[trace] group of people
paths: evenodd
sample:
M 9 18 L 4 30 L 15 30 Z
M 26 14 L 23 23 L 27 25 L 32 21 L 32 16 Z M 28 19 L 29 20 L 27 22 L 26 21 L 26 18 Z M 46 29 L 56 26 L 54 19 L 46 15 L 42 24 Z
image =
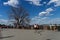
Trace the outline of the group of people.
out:
M 38 29 L 38 25 L 36 23 L 34 26 L 34 29 Z

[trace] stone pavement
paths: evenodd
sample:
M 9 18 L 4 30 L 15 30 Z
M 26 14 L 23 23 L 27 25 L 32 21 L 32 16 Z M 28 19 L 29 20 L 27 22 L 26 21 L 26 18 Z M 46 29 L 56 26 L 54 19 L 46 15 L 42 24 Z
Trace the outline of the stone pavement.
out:
M 19 29 L 5 29 L 1 32 L 2 34 L 2 38 L 0 40 L 60 40 L 60 32 L 56 31 L 43 30 L 39 30 L 37 31 L 33 30 L 29 30 Z

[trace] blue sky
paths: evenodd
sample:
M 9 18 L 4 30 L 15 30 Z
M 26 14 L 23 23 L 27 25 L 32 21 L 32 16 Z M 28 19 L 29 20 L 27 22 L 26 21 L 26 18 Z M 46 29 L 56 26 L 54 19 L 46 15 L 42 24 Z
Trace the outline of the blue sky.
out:
M 20 5 L 24 7 L 29 13 L 30 15 L 31 23 L 29 24 L 51 24 L 49 23 L 56 24 L 60 24 L 60 0 L 0 0 L 0 23 L 3 24 L 7 24 L 8 22 L 8 18 L 7 11 L 9 10 L 9 6 L 15 7 L 19 7 L 17 6 Z

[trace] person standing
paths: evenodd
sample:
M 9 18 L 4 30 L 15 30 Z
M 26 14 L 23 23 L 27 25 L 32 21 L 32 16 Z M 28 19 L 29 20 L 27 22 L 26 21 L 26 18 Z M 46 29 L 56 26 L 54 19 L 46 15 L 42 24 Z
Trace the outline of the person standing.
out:
M 37 27 L 36 23 L 34 26 L 34 29 L 38 28 Z

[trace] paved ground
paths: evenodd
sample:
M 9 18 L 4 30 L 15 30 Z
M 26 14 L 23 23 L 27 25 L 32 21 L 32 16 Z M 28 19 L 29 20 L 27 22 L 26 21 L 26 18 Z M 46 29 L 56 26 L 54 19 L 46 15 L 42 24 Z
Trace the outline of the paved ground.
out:
M 36 31 L 34 30 L 28 30 L 16 29 L 4 29 L 2 30 L 4 31 L 0 32 L 0 36 L 3 36 L 1 37 L 0 38 L 0 40 L 50 40 L 48 39 L 55 40 L 60 40 L 60 32 L 56 31 L 41 30 Z

